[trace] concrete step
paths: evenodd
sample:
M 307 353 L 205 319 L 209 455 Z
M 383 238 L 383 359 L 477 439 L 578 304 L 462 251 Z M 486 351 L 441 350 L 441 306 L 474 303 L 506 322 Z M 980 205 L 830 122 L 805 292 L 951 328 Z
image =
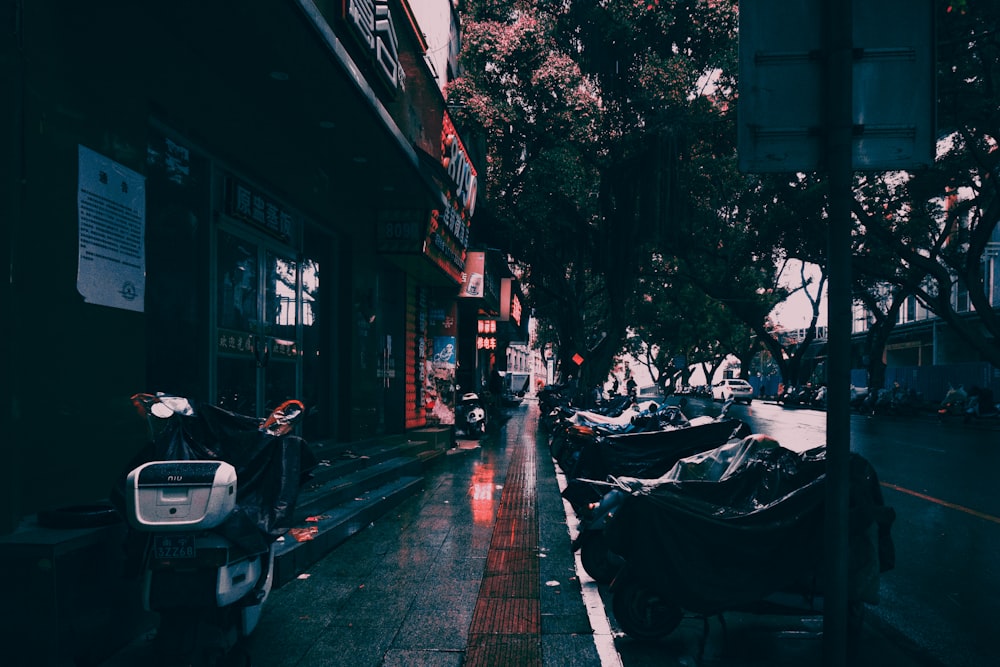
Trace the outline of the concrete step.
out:
M 398 478 L 420 476 L 423 471 L 421 459 L 413 456 L 398 456 L 382 461 L 360 460 L 357 467 L 334 467 L 331 474 L 321 468 L 300 491 L 296 506 L 296 521 L 303 521 L 306 517 L 320 513 L 329 508 L 349 500 L 371 489 Z
M 296 525 L 286 533 L 276 546 L 274 586 L 279 588 L 326 555 L 334 548 L 406 499 L 422 491 L 424 487 L 424 472 L 430 464 L 445 453 L 451 442 L 439 433 L 421 433 L 418 438 L 411 434 L 403 434 L 349 443 L 310 443 L 310 447 L 319 462 L 310 479 L 300 491 L 295 510 Z
M 290 581 L 325 556 L 336 547 L 393 508 L 424 489 L 424 479 L 421 475 L 398 477 L 343 500 L 323 511 L 312 515 L 288 531 L 275 545 L 274 566 L 274 587 L 279 587 Z

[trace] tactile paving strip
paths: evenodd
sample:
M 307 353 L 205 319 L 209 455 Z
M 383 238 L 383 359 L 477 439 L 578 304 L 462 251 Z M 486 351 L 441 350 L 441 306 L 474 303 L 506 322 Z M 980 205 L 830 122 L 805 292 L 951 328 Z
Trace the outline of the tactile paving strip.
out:
M 533 666 L 542 664 L 540 633 L 541 620 L 539 594 L 538 530 L 534 448 L 522 441 L 512 457 L 501 497 L 483 578 L 472 620 L 464 665 L 490 667 L 501 665 Z

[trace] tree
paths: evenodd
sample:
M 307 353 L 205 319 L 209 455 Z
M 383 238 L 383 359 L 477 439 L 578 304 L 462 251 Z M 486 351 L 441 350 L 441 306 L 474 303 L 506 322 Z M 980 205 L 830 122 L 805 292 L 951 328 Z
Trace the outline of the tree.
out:
M 937 25 L 939 143 L 938 157 L 932 167 L 915 173 L 860 178 L 854 212 L 860 226 L 856 267 L 862 274 L 865 287 L 860 293 L 876 318 L 870 353 L 873 364 L 881 364 L 881 352 L 901 303 L 911 294 L 946 323 L 976 354 L 1000 367 L 1000 320 L 989 299 L 999 285 L 985 281 L 984 268 L 1000 242 L 996 226 L 1000 220 L 1000 201 L 997 180 L 1000 163 L 1000 110 L 996 103 L 1000 73 L 1000 7 L 996 3 L 976 0 L 940 4 Z M 880 368 L 872 367 L 876 383 Z M 958 294 L 967 295 L 967 302 L 956 298 Z
M 488 136 L 487 188 L 479 225 L 486 219 L 490 237 L 516 257 L 537 319 L 548 319 L 563 371 L 578 370 L 582 388 L 604 381 L 626 337 L 639 291 L 639 270 L 652 254 L 658 233 L 671 213 L 674 127 L 704 111 L 690 101 L 690 94 L 719 53 L 734 49 L 735 5 L 731 2 L 636 3 L 623 1 L 600 3 L 503 2 L 470 0 L 464 19 L 462 66 L 465 74 L 448 87 L 449 106 L 459 120 L 480 124 Z M 570 358 L 576 353 L 587 359 L 583 367 L 576 369 Z

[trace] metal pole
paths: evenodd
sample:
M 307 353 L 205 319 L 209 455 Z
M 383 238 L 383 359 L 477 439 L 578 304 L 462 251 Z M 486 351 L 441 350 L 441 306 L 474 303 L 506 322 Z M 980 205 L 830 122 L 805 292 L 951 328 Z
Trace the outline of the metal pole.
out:
M 825 522 L 826 561 L 823 654 L 825 667 L 845 667 L 847 663 L 848 625 L 848 568 L 847 522 L 850 443 L 850 344 L 852 313 L 851 249 L 852 151 L 852 1 L 824 0 L 826 72 L 826 162 L 829 184 L 828 263 L 829 286 L 828 299 L 828 359 L 827 464 Z

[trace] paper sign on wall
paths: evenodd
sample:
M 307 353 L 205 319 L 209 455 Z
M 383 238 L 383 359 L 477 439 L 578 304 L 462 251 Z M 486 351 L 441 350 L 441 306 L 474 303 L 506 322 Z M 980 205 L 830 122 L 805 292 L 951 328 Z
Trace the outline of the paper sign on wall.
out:
M 144 312 L 145 268 L 145 176 L 81 145 L 79 149 L 78 204 L 79 245 L 77 289 L 88 303 L 140 312 Z

